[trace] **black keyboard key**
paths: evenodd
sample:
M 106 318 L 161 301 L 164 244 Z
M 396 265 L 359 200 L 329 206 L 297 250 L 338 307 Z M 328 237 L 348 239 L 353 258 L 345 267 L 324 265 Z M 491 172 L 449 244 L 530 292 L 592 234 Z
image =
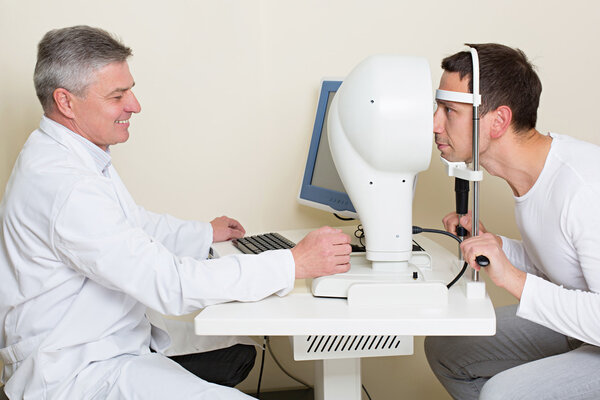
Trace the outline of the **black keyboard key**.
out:
M 232 244 L 242 252 L 248 254 L 258 254 L 264 251 L 282 249 L 289 249 L 295 246 L 295 243 L 277 233 L 265 233 L 267 234 L 256 235 L 233 240 Z
M 257 254 L 261 252 L 259 248 L 257 248 L 254 244 L 250 242 L 247 242 L 243 244 L 255 254 Z

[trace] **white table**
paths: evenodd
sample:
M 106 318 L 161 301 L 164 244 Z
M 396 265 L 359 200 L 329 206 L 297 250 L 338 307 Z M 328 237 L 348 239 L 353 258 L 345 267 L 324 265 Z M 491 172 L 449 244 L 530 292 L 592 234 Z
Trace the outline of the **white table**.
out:
M 464 277 L 448 291 L 448 304 L 443 306 L 350 307 L 345 299 L 325 298 L 314 298 L 310 291 L 310 280 L 297 280 L 294 290 L 285 297 L 271 296 L 259 302 L 245 303 L 227 303 L 208 307 L 195 317 L 195 332 L 200 335 L 294 336 L 294 356 L 296 360 L 316 359 L 315 396 L 317 400 L 334 399 L 360 400 L 361 391 L 360 374 L 360 358 L 370 356 L 412 354 L 412 336 L 494 335 L 495 331 L 495 312 L 488 296 L 478 299 L 466 298 Z M 424 272 L 427 279 L 450 281 L 459 268 L 455 256 L 433 241 L 423 236 L 414 236 L 420 245 L 432 256 L 432 269 Z M 236 251 L 230 243 L 222 243 L 215 248 L 218 254 L 223 255 Z M 307 231 L 286 231 L 280 233 L 294 241 L 299 241 Z M 348 349 L 350 342 L 356 343 L 360 338 L 361 344 Z

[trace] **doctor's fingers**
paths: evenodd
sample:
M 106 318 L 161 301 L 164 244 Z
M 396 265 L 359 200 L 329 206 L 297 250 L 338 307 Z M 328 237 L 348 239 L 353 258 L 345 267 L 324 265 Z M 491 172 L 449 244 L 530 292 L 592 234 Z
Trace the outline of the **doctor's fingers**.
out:
M 327 275 L 341 273 L 348 271 L 350 268 L 350 255 L 339 255 L 337 256 L 330 256 L 323 259 L 323 263 L 321 266 L 321 274 Z
M 236 220 L 232 218 L 226 217 L 227 219 L 228 224 L 229 228 L 230 228 L 236 231 L 242 232 L 242 234 L 245 234 L 246 231 L 245 230 L 241 224 L 241 223 Z
M 211 222 L 213 229 L 213 238 L 215 242 L 219 242 L 243 237 L 246 233 L 244 229 L 238 221 L 234 219 L 225 216 L 215 218 Z
M 351 245 L 347 243 L 342 243 L 344 244 L 335 244 L 333 248 L 334 254 L 335 255 L 339 257 L 340 256 L 349 256 L 352 251 L 352 249 Z
M 326 251 L 321 247 L 306 247 L 301 243 L 292 249 L 292 253 L 295 263 L 296 279 L 307 278 L 313 278 L 321 276 L 334 274 L 347 271 L 349 268 L 349 256 L 337 256 Z
M 333 245 L 349 245 L 351 241 L 351 240 L 350 236 L 344 233 L 340 232 L 338 233 L 333 233 L 328 235 L 328 236 L 330 240 Z
M 339 255 L 335 256 L 335 261 L 336 265 L 350 265 L 350 255 L 345 254 L 343 255 Z
M 325 244 L 333 245 L 350 244 L 351 240 L 350 236 L 344 233 L 339 229 L 332 228 L 328 227 L 323 227 L 319 229 L 308 234 L 307 237 L 311 236 L 310 237 L 320 243 Z
M 245 234 L 245 230 L 242 229 L 228 228 L 228 240 L 231 239 L 237 239 L 242 238 Z
M 243 231 L 245 231 L 241 224 L 236 220 L 227 216 L 221 216 L 213 219 L 211 222 L 212 225 L 218 227 L 228 227 Z
M 306 237 L 319 238 L 322 240 L 327 240 L 334 244 L 349 243 L 350 241 L 350 237 L 342 232 L 342 230 L 337 228 L 333 228 L 328 226 L 324 226 L 311 232 Z
M 325 274 L 333 274 L 345 272 L 350 269 L 350 254 L 352 250 L 351 245 L 347 244 L 335 244 L 330 247 L 330 249 L 326 249 L 322 254 L 325 265 Z
M 321 238 L 321 243 L 319 244 L 321 247 L 321 253 L 325 256 L 341 257 L 348 256 L 348 263 L 349 261 L 349 256 L 352 251 L 352 248 L 350 244 L 351 238 L 347 235 L 343 234 L 333 234 L 326 237 Z

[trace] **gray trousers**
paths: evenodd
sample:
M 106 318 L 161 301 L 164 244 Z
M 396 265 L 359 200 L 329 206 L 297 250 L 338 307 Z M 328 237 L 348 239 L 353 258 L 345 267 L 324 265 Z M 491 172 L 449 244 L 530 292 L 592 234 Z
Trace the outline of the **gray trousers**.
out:
M 473 399 L 489 400 L 498 399 L 508 400 L 513 399 L 600 399 L 600 348 L 570 338 L 549 329 L 516 316 L 517 305 L 496 309 L 497 325 L 497 334 L 489 337 L 427 337 L 425 341 L 425 352 L 430 366 L 439 380 L 454 399 L 466 400 Z

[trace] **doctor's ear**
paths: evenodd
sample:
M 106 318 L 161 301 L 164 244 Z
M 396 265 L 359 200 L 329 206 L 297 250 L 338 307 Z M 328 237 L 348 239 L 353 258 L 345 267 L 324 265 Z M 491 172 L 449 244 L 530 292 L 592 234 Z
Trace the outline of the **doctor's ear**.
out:
M 512 120 L 512 110 L 507 106 L 499 106 L 498 108 L 490 112 L 492 118 L 491 121 L 491 125 L 490 134 L 492 138 L 499 138 L 507 131 L 511 124 Z
M 74 118 L 73 103 L 73 95 L 67 90 L 63 88 L 56 88 L 53 93 L 53 97 L 55 104 L 55 109 L 60 113 L 67 118 Z

